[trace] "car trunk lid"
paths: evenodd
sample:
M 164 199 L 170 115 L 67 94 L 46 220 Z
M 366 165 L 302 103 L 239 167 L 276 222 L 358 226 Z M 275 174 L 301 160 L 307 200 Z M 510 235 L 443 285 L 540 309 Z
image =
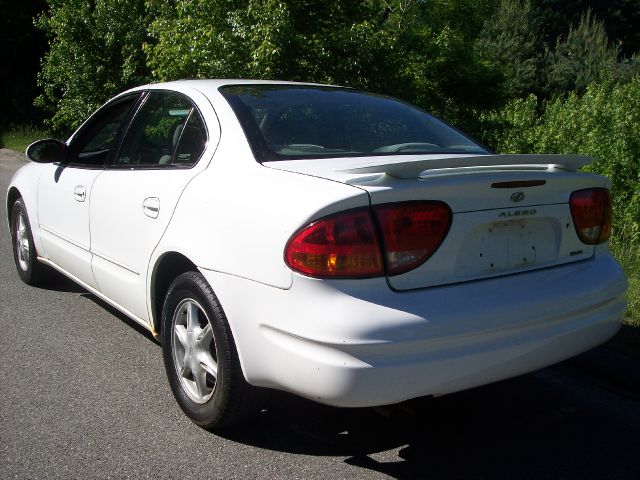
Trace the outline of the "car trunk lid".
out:
M 271 162 L 267 166 L 340 181 L 367 190 L 373 205 L 418 200 L 438 200 L 448 204 L 453 214 L 450 230 L 439 249 L 423 264 L 408 272 L 388 277 L 389 286 L 399 291 L 474 280 L 543 268 L 586 259 L 593 255 L 594 246 L 584 245 L 577 236 L 568 202 L 572 192 L 583 189 L 606 186 L 606 177 L 576 172 L 578 168 L 590 162 L 589 157 L 542 155 L 498 155 L 464 156 L 457 155 L 428 158 L 382 158 Z

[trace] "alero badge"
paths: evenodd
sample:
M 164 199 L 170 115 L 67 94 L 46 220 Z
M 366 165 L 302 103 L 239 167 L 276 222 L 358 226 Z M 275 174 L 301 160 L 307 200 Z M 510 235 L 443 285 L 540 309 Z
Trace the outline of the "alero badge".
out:
M 521 210 L 514 210 L 504 211 L 499 214 L 498 217 L 501 218 L 522 217 L 525 216 L 532 216 L 537 214 L 537 210 L 535 209 L 525 209 Z
M 511 201 L 515 202 L 519 202 L 523 200 L 525 196 L 523 192 L 516 192 L 511 195 Z

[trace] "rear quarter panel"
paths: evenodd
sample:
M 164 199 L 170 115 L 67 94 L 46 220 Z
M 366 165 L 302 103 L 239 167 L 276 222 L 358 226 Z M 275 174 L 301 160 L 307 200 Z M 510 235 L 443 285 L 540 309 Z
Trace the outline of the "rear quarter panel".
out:
M 369 198 L 366 192 L 358 188 L 314 177 L 266 168 L 251 159 L 231 165 L 229 159 L 238 160 L 236 155 L 221 145 L 208 169 L 192 181 L 184 191 L 169 227 L 153 257 L 157 257 L 168 251 L 177 251 L 188 257 L 199 267 L 241 277 L 282 289 L 290 288 L 293 274 L 284 261 L 284 249 L 288 240 L 295 231 L 313 219 L 338 211 L 368 205 Z

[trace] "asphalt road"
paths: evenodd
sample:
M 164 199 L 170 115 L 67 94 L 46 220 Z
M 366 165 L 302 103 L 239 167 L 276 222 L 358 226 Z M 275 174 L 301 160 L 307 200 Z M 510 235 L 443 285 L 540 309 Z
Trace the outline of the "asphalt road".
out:
M 0 228 L 0 479 L 113 478 L 334 478 L 430 478 L 625 478 L 640 479 L 640 394 L 635 383 L 610 381 L 605 370 L 582 368 L 581 364 L 604 365 L 602 351 L 589 354 L 587 362 L 571 362 L 501 383 L 435 399 L 422 399 L 379 411 L 371 409 L 345 410 L 329 408 L 283 394 L 275 394 L 268 409 L 250 424 L 217 435 L 201 430 L 185 418 L 174 401 L 165 378 L 159 344 L 116 311 L 62 277 L 55 277 L 47 289 L 24 286 L 15 272 L 7 226 L 3 216 Z M 10 177 L 23 161 L 17 154 L 0 149 L 0 190 L 3 200 Z

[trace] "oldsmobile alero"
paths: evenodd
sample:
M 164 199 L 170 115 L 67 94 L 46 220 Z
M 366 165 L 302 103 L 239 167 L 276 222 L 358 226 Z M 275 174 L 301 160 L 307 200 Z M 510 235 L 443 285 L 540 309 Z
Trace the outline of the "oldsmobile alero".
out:
M 625 314 L 626 278 L 607 248 L 612 225 L 608 178 L 577 171 L 590 160 L 580 156 L 498 155 L 438 119 L 402 101 L 345 88 L 282 82 L 232 80 L 188 80 L 137 87 L 118 95 L 92 115 L 66 142 L 48 139 L 31 144 L 26 153 L 32 161 L 18 170 L 10 184 L 6 202 L 17 272 L 27 285 L 43 281 L 46 268 L 53 267 L 152 332 L 161 342 L 168 381 L 180 407 L 196 423 L 209 429 L 234 423 L 252 411 L 258 386 L 280 389 L 329 405 L 355 407 L 390 404 L 421 396 L 446 394 L 532 371 L 587 350 L 615 335 Z

